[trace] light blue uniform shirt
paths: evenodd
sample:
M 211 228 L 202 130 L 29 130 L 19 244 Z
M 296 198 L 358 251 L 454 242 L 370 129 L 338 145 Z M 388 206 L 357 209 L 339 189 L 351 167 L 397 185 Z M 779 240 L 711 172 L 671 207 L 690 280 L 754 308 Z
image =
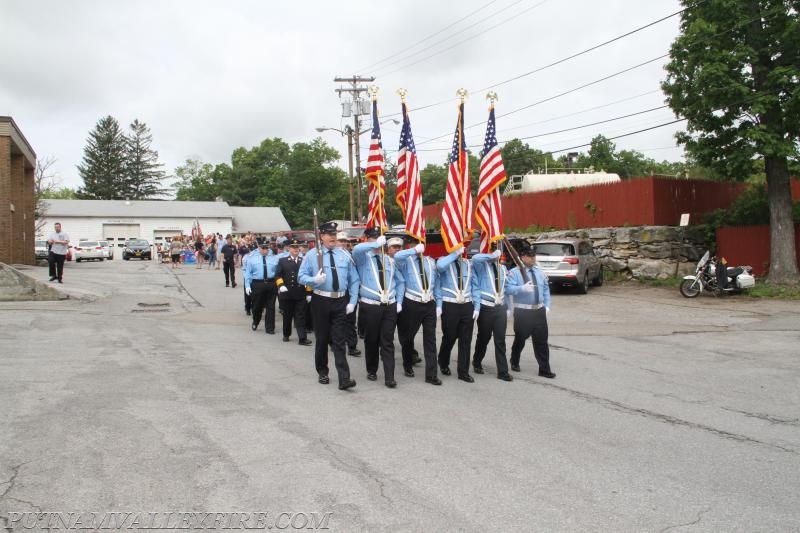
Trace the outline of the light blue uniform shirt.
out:
M 318 263 L 318 251 L 316 247 L 308 251 L 301 265 L 298 276 L 299 282 L 314 289 L 334 293 L 331 260 L 328 247 L 322 246 L 323 252 L 323 270 L 326 275 L 326 279 L 324 283 L 317 285 L 313 280 L 319 270 Z M 333 248 L 334 265 L 338 275 L 339 285 L 338 292 L 349 291 L 349 303 L 355 305 L 358 301 L 360 278 L 352 258 L 347 252 L 339 248 Z
M 535 290 L 531 292 L 523 292 L 521 289 L 524 284 L 519 268 L 513 268 L 507 275 L 506 294 L 514 296 L 514 304 L 535 305 L 542 304 L 549 309 L 551 304 L 551 297 L 547 277 L 535 266 L 527 269 L 529 279 L 535 284 Z
M 402 302 L 405 289 L 404 278 L 397 268 L 394 259 L 387 255 L 374 252 L 379 247 L 375 241 L 361 243 L 353 248 L 352 257 L 358 270 L 360 279 L 360 297 L 372 301 L 367 303 L 389 303 Z M 385 273 L 385 291 L 380 284 L 383 277 L 378 267 L 380 263 Z
M 437 260 L 437 266 L 440 276 L 440 284 L 443 300 L 458 303 L 472 302 L 475 311 L 480 311 L 480 291 L 472 271 L 472 265 L 470 260 L 461 258 L 461 254 L 464 249 L 459 248 L 448 255 L 442 257 Z M 459 289 L 459 280 L 457 266 L 459 260 L 461 264 L 461 285 L 462 289 Z
M 416 252 L 413 247 L 396 252 L 394 257 L 395 263 L 403 277 L 405 285 L 405 297 L 411 296 L 415 299 L 428 301 L 432 298 L 436 303 L 437 308 L 442 306 L 442 295 L 438 271 L 436 268 L 436 263 L 431 257 L 423 256 L 423 265 L 425 280 L 428 290 L 423 290 L 422 272 Z
M 505 266 L 498 264 L 492 254 L 477 254 L 472 257 L 473 270 L 473 274 L 478 284 L 482 303 L 490 306 L 507 305 L 507 300 L 505 292 L 507 273 Z M 497 268 L 497 277 L 492 266 L 494 264 Z
M 243 268 L 244 273 L 245 287 L 250 288 L 252 280 L 271 279 L 275 277 L 278 259 L 273 255 L 262 256 L 258 251 L 255 257 L 248 253 L 246 264 Z M 266 272 L 263 268 L 266 261 Z

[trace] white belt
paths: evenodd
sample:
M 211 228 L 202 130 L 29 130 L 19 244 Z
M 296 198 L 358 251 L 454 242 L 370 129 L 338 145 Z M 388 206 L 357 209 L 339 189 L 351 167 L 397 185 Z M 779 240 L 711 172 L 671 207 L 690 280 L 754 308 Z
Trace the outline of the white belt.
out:
M 432 296 L 428 295 L 424 297 L 419 297 L 411 295 L 407 293 L 403 296 L 412 301 L 418 302 L 421 303 L 427 303 L 433 300 Z
M 456 303 L 460 304 L 463 303 L 471 303 L 472 301 L 471 297 L 467 296 L 462 298 L 443 297 L 443 302 Z
M 335 292 L 329 292 L 315 289 L 313 292 L 314 294 L 330 298 L 340 298 L 345 296 L 346 292 L 345 291 Z
M 486 299 L 481 299 L 481 306 L 492 307 L 504 305 L 502 301 L 498 302 L 485 300 Z
M 362 303 L 373 305 L 385 305 L 394 304 L 396 300 L 392 299 L 391 299 L 387 302 L 381 302 L 380 300 L 376 300 L 363 297 L 360 297 L 359 300 Z
M 543 304 L 531 305 L 533 304 L 516 304 L 515 302 L 514 306 L 515 308 L 531 310 L 536 310 L 541 308 L 544 307 Z

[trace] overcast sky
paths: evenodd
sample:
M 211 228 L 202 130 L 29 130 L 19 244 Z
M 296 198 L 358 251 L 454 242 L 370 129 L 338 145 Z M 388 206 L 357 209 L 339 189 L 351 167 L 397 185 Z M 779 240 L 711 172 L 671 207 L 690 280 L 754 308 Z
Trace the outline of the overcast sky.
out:
M 315 126 L 342 128 L 353 120 L 342 118 L 334 76 L 375 75 L 382 117 L 399 113 L 398 87 L 407 89 L 410 108 L 439 104 L 410 113 L 421 165 L 445 161 L 456 121 L 457 88 L 470 90 L 464 115 L 467 126 L 487 120 L 486 88 L 532 71 L 674 13 L 681 8 L 677 0 L 467 0 L 458 3 L 422 1 L 329 1 L 281 2 L 262 0 L 115 0 L 0 0 L 0 115 L 11 115 L 40 158 L 52 157 L 62 186 L 82 186 L 77 170 L 89 132 L 100 118 L 112 114 L 124 128 L 136 118 L 150 126 L 161 161 L 170 174 L 190 156 L 212 163 L 229 162 L 232 149 L 257 145 L 265 138 L 279 137 L 290 143 L 322 138 L 343 153 L 342 166 L 346 169 L 346 142 L 337 132 L 316 133 Z M 496 87 L 498 140 L 537 136 L 524 141 L 536 148 L 555 151 L 589 142 L 598 133 L 611 137 L 675 120 L 668 108 L 561 134 L 546 134 L 660 106 L 665 102 L 659 87 L 666 58 L 544 103 L 538 102 L 665 54 L 678 32 L 678 15 L 592 52 Z M 682 160 L 682 151 L 673 140 L 679 124 L 615 140 L 618 149 L 636 149 L 657 160 Z M 396 151 L 400 128 L 389 122 L 382 126 L 384 147 Z M 467 144 L 482 145 L 484 125 L 466 130 Z M 369 145 L 369 133 L 361 136 L 362 151 Z

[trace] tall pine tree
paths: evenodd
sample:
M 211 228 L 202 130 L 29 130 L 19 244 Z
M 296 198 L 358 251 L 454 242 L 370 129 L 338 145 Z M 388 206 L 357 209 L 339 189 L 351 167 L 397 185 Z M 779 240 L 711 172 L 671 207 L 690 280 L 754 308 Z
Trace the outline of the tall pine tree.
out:
M 84 152 L 82 164 L 77 166 L 78 171 L 84 182 L 77 192 L 79 198 L 86 199 L 123 199 L 126 192 L 125 181 L 125 170 L 127 155 L 126 139 L 122 132 L 116 119 L 110 115 L 99 120 L 89 135 Z
M 151 148 L 152 136 L 147 125 L 136 119 L 130 126 L 131 133 L 126 139 L 126 148 L 127 154 L 125 178 L 126 197 L 132 199 L 148 199 L 165 195 L 167 191 L 162 186 L 162 181 L 166 175 L 162 169 L 163 165 L 158 162 L 158 152 Z

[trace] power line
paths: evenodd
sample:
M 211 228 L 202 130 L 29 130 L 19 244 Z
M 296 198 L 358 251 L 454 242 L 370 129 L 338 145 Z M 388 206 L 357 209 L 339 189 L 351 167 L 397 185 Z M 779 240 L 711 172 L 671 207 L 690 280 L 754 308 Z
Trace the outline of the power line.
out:
M 380 75 L 385 77 L 432 58 L 475 38 L 510 21 L 517 19 L 523 14 L 544 4 L 548 0 L 541 0 L 540 2 L 524 10 L 519 13 L 481 31 L 448 47 L 413 62 L 401 66 L 396 69 L 386 72 Z M 436 45 L 430 47 L 412 54 L 408 59 Z M 504 9 L 510 8 L 523 0 L 518 0 Z M 439 42 L 448 41 L 449 37 Z M 393 64 L 403 60 L 399 60 L 392 63 Z M 478 22 L 484 22 L 485 20 Z M 382 68 L 388 67 L 388 65 Z
M 366 71 L 373 68 L 382 63 L 399 55 L 401 55 L 441 33 L 445 31 L 476 14 L 497 1 L 498 0 L 491 0 L 491 1 L 468 14 L 440 30 L 431 34 L 410 46 L 396 53 L 386 57 L 366 67 L 356 70 L 359 71 Z

